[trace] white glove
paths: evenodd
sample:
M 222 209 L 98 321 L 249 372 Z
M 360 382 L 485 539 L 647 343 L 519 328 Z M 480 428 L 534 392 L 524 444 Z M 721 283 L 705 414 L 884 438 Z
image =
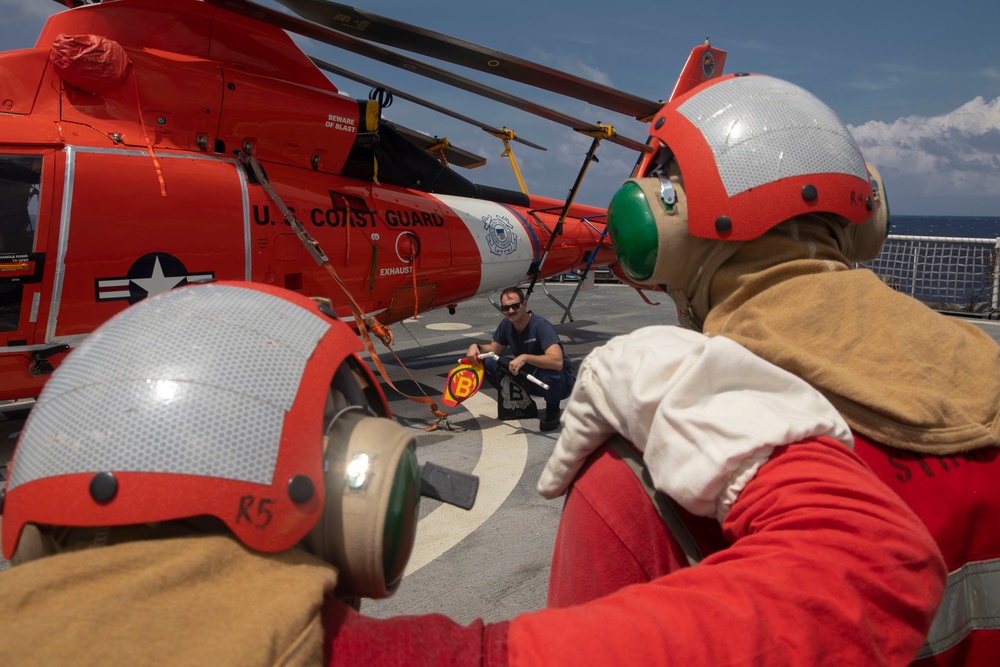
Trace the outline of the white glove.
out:
M 830 436 L 853 448 L 853 438 L 847 424 L 830 403 L 808 383 L 762 359 L 726 337 L 712 337 L 673 326 L 653 326 L 620 336 L 593 350 L 583 362 L 563 416 L 563 429 L 537 487 L 541 495 L 551 499 L 564 493 L 588 456 L 617 432 L 641 450 L 656 488 L 696 515 L 724 518 L 736 497 L 775 448 L 818 436 Z

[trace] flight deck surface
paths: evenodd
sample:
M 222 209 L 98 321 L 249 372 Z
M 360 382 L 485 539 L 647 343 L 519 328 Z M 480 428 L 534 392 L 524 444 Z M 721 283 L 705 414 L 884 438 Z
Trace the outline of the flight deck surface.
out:
M 423 497 L 415 548 L 399 590 L 391 599 L 362 602 L 362 612 L 375 617 L 436 612 L 465 624 L 479 617 L 491 622 L 510 618 L 518 613 L 539 609 L 545 605 L 550 559 L 563 499 L 547 500 L 538 495 L 535 486 L 560 432 L 540 433 L 538 420 L 498 421 L 495 390 L 488 386 L 455 408 L 444 408 L 449 414 L 447 422 L 428 432 L 436 420 L 426 404 L 410 401 L 382 382 L 394 417 L 416 437 L 418 459 L 479 476 L 478 498 L 471 511 Z M 441 397 L 447 375 L 472 342 L 488 343 L 501 315 L 486 297 L 461 303 L 453 316 L 442 308 L 392 326 L 395 351 L 412 375 L 413 380 L 380 342 L 374 343 L 394 385 L 408 394 Z M 573 319 L 562 322 L 564 311 L 537 286 L 529 301 L 531 311 L 552 321 L 575 367 L 590 351 L 612 337 L 645 326 L 678 323 L 673 304 L 664 294 L 648 294 L 660 306 L 648 306 L 632 288 L 618 284 L 598 284 L 595 288 L 579 290 L 572 309 Z M 9 462 L 20 421 L 0 421 L 0 466 Z M 549 283 L 544 287 L 564 305 L 572 299 L 577 283 Z M 1000 343 L 1000 323 L 976 319 L 970 320 Z M 536 400 L 544 414 L 542 399 Z M 0 570 L 8 565 L 0 559 Z
M 377 617 L 438 611 L 464 624 L 478 618 L 493 621 L 508 619 L 520 612 L 545 606 L 550 559 L 563 499 L 546 500 L 536 492 L 536 483 L 560 433 L 539 431 L 539 420 L 498 421 L 495 389 L 487 387 L 452 410 L 447 422 L 456 430 L 440 427 L 428 433 L 422 430 L 435 422 L 427 407 L 386 391 L 394 415 L 399 422 L 416 431 L 418 458 L 479 476 L 477 505 L 468 511 L 423 498 L 415 549 L 407 573 L 395 597 L 380 601 L 364 601 L 361 611 Z M 564 311 L 537 286 L 529 300 L 530 310 L 553 323 L 575 368 L 586 354 L 612 337 L 649 324 L 677 324 L 673 303 L 662 294 L 651 295 L 660 306 L 648 306 L 632 288 L 616 284 L 599 284 L 591 289 L 580 289 L 572 308 L 573 321 L 561 322 Z M 443 311 L 433 311 L 394 327 L 398 354 L 424 388 L 440 396 L 447 375 L 472 342 L 488 343 L 502 315 L 484 298 L 460 304 L 454 317 Z M 548 283 L 545 288 L 564 305 L 572 299 L 576 283 Z M 536 398 L 540 414 L 544 414 L 544 401 Z

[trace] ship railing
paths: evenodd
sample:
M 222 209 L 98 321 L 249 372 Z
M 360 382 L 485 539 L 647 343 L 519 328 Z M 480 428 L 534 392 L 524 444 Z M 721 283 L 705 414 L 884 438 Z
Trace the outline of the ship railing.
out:
M 913 297 L 937 311 L 990 318 L 999 313 L 1000 281 L 996 261 L 1000 244 L 1000 239 L 922 236 L 889 235 L 878 257 L 862 266 L 871 270 L 893 289 Z

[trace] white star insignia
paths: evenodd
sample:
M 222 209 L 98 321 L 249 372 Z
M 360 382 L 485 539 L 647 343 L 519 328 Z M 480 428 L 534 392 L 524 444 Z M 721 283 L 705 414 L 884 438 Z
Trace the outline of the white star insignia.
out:
M 182 282 L 188 276 L 165 276 L 162 271 L 158 257 L 157 256 L 153 269 L 152 274 L 149 278 L 135 279 L 131 279 L 131 281 L 147 292 L 148 297 L 170 290 Z

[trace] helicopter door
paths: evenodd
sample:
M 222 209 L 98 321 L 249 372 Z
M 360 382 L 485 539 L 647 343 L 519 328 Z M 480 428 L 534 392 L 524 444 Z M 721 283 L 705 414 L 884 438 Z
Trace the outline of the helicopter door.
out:
M 43 160 L 42 155 L 0 154 L 0 347 L 25 345 L 31 336 L 37 314 L 41 277 L 44 260 L 38 229 Z
M 217 280 L 249 280 L 249 222 L 246 210 L 246 183 L 234 160 L 202 155 L 159 153 L 155 162 L 147 151 L 74 148 L 66 149 L 66 174 L 55 271 L 56 278 L 47 325 L 46 342 L 70 342 L 85 335 L 128 305 L 185 284 Z

